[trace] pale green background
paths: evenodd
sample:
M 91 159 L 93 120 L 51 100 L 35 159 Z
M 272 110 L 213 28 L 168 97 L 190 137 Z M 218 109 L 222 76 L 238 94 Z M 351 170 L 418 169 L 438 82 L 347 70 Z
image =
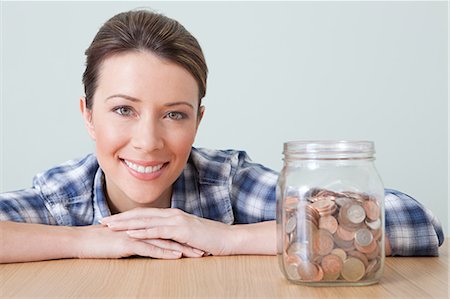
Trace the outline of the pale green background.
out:
M 205 114 L 195 145 L 203 147 L 246 149 L 253 159 L 277 170 L 282 166 L 282 145 L 284 141 L 300 139 L 363 139 L 375 141 L 377 152 L 376 164 L 386 186 L 406 192 L 428 206 L 448 227 L 448 3 L 444 2 L 333 2 L 223 2 L 140 2 L 8 3 L 2 2 L 2 31 L 1 184 L 0 192 L 28 187 L 34 174 L 69 159 L 82 156 L 92 151 L 93 145 L 85 131 L 78 109 L 78 99 L 82 95 L 81 76 L 84 69 L 84 52 L 102 23 L 118 12 L 142 6 L 149 6 L 179 21 L 198 38 L 204 50 L 210 71 Z

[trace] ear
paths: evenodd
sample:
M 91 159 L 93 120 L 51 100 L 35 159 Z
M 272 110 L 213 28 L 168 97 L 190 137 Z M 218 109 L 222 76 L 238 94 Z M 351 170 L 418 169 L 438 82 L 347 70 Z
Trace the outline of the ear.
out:
M 82 114 L 86 128 L 89 134 L 94 141 L 96 140 L 95 128 L 92 119 L 92 110 L 86 107 L 86 101 L 85 97 L 81 97 L 80 100 L 79 104 L 80 106 L 80 110 Z
M 197 119 L 197 123 L 196 128 L 197 130 L 203 117 L 205 111 L 205 107 L 204 106 L 200 106 L 199 109 Z

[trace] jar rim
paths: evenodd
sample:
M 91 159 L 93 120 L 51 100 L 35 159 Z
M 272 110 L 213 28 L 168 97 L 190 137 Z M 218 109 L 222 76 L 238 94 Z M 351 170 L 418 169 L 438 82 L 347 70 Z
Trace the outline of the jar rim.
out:
M 315 155 L 317 154 L 322 155 L 347 155 L 362 154 L 365 156 L 371 156 L 375 153 L 374 142 L 365 140 L 297 140 L 295 141 L 289 141 L 284 143 L 284 155 Z

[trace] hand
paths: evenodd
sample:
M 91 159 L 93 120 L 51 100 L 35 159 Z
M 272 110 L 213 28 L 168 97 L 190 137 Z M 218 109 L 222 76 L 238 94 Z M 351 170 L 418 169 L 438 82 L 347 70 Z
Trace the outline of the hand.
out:
M 142 240 L 131 238 L 124 231 L 114 231 L 103 225 L 98 225 L 94 226 L 78 227 L 79 232 L 78 237 L 79 242 L 77 242 L 78 250 L 78 257 L 83 258 L 118 258 L 136 255 L 155 258 L 170 259 L 178 259 L 183 255 L 189 257 L 199 257 L 203 256 L 203 252 L 194 250 L 190 247 L 168 240 L 150 239 Z
M 147 241 L 154 239 L 158 239 L 171 240 L 193 248 L 199 249 L 214 255 L 229 255 L 233 254 L 234 235 L 232 232 L 233 226 L 218 222 L 198 217 L 184 212 L 178 209 L 138 208 L 108 217 L 102 218 L 102 223 L 107 225 L 112 230 L 118 232 L 127 232 L 128 235 L 136 240 Z

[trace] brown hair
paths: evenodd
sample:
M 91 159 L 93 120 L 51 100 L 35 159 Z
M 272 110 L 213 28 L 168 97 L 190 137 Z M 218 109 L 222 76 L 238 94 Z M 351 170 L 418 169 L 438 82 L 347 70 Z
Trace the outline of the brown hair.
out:
M 87 109 L 92 109 L 92 99 L 97 87 L 100 66 L 105 59 L 113 55 L 129 51 L 135 51 L 146 50 L 151 52 L 160 57 L 176 63 L 190 72 L 197 82 L 199 91 L 199 106 L 206 92 L 207 67 L 202 50 L 198 42 L 180 23 L 161 14 L 146 10 L 135 10 L 117 14 L 107 21 L 99 30 L 91 44 L 86 51 L 86 68 L 82 79 L 85 89 L 86 103 Z

